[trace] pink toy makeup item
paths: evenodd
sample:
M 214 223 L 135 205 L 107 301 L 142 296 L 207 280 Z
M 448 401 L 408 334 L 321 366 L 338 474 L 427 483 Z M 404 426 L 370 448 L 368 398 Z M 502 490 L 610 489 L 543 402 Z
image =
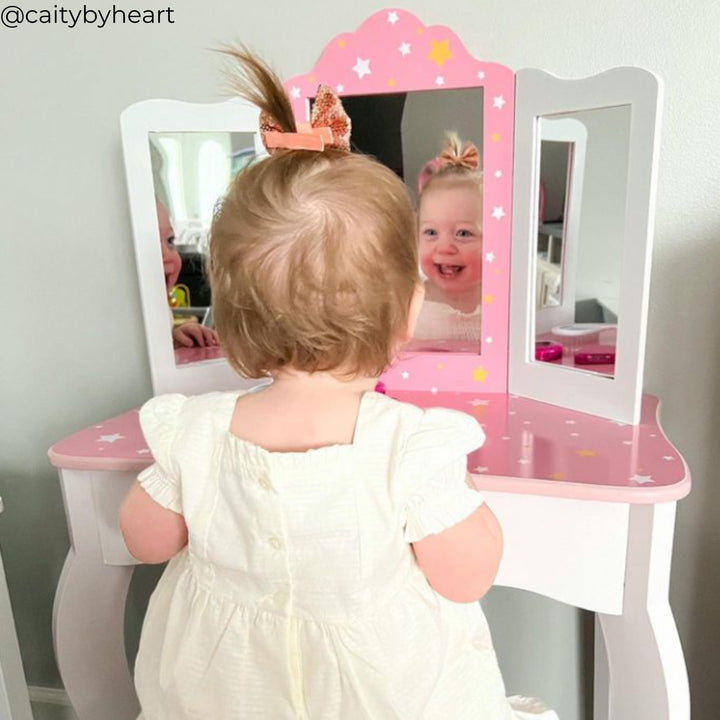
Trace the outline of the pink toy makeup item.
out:
M 563 352 L 563 345 L 549 341 L 537 341 L 535 347 L 535 361 L 550 362 L 562 358 Z
M 574 356 L 574 362 L 579 365 L 602 364 L 615 364 L 615 346 L 611 345 L 600 345 L 584 345 L 578 348 Z
M 382 394 L 386 394 L 386 386 L 384 382 L 380 381 L 378 381 L 374 389 L 376 393 L 377 392 Z

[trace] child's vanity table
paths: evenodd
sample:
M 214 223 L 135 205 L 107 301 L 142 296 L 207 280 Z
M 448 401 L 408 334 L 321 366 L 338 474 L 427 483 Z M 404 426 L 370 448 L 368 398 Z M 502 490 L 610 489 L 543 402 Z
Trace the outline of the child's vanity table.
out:
M 374 102 L 384 102 L 397 127 L 391 138 L 364 137 L 362 150 L 390 158 L 412 187 L 418 170 L 440 147 L 443 130 L 455 129 L 481 147 L 484 176 L 482 313 L 474 352 L 409 352 L 382 377 L 390 396 L 419 405 L 452 407 L 475 416 L 485 429 L 488 442 L 469 457 L 469 470 L 503 525 L 506 549 L 496 584 L 529 590 L 596 613 L 595 718 L 689 720 L 689 692 L 683 654 L 667 598 L 676 502 L 691 490 L 687 466 L 659 427 L 658 400 L 641 393 L 657 136 L 658 82 L 649 72 L 623 67 L 586 80 L 562 81 L 534 69 L 517 72 L 472 58 L 454 33 L 443 26 L 427 27 L 406 11 L 390 10 L 374 14 L 356 31 L 332 39 L 314 70 L 285 84 L 297 116 L 304 120 L 318 83 L 329 84 L 346 97 L 357 130 L 378 114 Z M 59 468 L 72 545 L 58 586 L 54 619 L 55 648 L 62 678 L 80 720 L 131 720 L 139 712 L 124 651 L 123 630 L 125 597 L 134 565 L 118 529 L 118 507 L 133 480 L 152 460 L 140 432 L 135 409 L 62 440 L 50 450 L 51 462 Z M 171 349 L 154 198 L 164 191 L 176 222 L 192 225 L 191 198 L 175 193 L 172 158 L 187 156 L 186 136 L 217 144 L 229 159 L 262 153 L 255 108 L 239 101 L 202 106 L 161 100 L 142 102 L 123 113 L 122 128 L 137 257 L 154 391 L 190 393 L 248 387 L 223 360 Z M 576 308 L 610 303 L 617 311 L 616 360 L 611 373 L 535 360 L 535 342 L 557 326 L 580 322 Z M 541 168 L 549 151 L 565 158 L 562 242 L 556 304 L 543 304 L 537 291 L 541 247 L 538 212 Z

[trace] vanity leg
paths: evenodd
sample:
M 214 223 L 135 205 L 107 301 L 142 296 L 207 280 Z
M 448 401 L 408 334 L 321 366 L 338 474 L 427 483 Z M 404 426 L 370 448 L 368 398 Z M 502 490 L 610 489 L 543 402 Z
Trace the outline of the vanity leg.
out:
M 109 565 L 104 562 L 92 489 L 92 473 L 62 469 L 61 480 L 72 546 L 64 564 L 55 597 L 53 617 L 53 635 L 56 658 L 65 689 L 80 720 L 136 720 L 140 710 L 127 663 L 124 639 L 124 615 L 127 592 L 134 565 Z
M 623 612 L 620 616 L 601 614 L 597 616 L 595 720 L 637 720 L 642 717 L 657 720 L 690 720 L 690 704 L 687 672 L 677 630 L 668 599 L 670 569 L 676 504 L 670 502 L 653 505 L 633 505 L 630 509 L 628 547 Z

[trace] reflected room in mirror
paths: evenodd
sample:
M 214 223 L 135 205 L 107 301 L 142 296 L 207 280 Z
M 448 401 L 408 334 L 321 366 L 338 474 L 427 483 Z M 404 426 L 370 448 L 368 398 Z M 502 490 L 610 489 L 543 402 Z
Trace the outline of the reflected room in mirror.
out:
M 155 196 L 158 206 L 160 241 L 163 248 L 163 270 L 167 288 L 173 333 L 175 362 L 179 365 L 222 357 L 213 329 L 210 289 L 205 276 L 205 267 L 208 248 L 208 234 L 215 206 L 224 195 L 232 178 L 257 158 L 253 133 L 227 132 L 150 132 L 149 142 Z M 166 230 L 168 219 L 172 230 L 172 237 Z M 192 327 L 198 324 L 207 330 Z
M 425 285 L 425 299 L 413 340 L 407 347 L 409 351 L 481 353 L 482 245 L 483 194 L 482 188 L 483 88 L 472 88 L 343 97 L 343 104 L 352 121 L 352 150 L 375 156 L 403 179 L 417 205 L 420 272 Z M 437 159 L 446 148 L 448 133 L 456 136 L 462 144 L 475 149 L 472 159 L 462 158 L 463 164 L 442 167 Z
M 539 166 L 540 171 L 535 279 L 535 361 L 556 363 L 575 370 L 614 377 L 616 343 L 619 318 L 620 271 L 623 250 L 628 172 L 629 137 L 631 112 L 629 106 L 618 106 L 539 118 L 540 151 Z M 549 352 L 548 347 L 562 347 L 562 355 Z

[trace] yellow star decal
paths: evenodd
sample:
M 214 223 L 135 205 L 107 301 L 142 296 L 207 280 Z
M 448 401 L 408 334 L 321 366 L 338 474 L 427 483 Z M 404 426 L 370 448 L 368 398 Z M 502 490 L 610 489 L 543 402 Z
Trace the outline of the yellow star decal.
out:
M 484 418 L 487 411 L 487 405 L 479 405 L 473 407 L 472 411 L 474 415 L 478 418 Z
M 389 87 L 393 87 L 396 85 L 396 81 L 394 78 L 390 78 L 387 82 L 387 83 Z
M 338 42 L 338 46 L 343 49 L 346 45 L 346 41 L 344 39 L 340 39 Z
M 581 449 L 576 451 L 576 455 L 577 454 L 581 457 L 593 457 L 597 455 L 596 451 L 588 449 Z
M 449 40 L 445 40 L 439 41 L 435 40 L 431 40 L 431 50 L 427 57 L 429 59 L 436 63 L 440 67 L 442 67 L 446 61 L 452 58 L 453 56 L 449 48 Z
M 472 374 L 474 382 L 479 382 L 484 383 L 488 376 L 488 371 L 484 367 L 480 366 L 473 370 Z
M 495 299 L 495 296 L 491 294 L 486 294 L 484 297 L 484 302 L 487 306 L 488 305 L 493 303 Z
M 424 30 L 422 26 L 421 26 L 417 28 L 416 31 L 417 34 L 422 34 Z
M 565 478 L 565 474 L 563 473 L 553 473 L 548 477 L 553 480 L 564 480 Z
M 501 138 L 500 134 L 496 132 L 491 135 L 491 141 L 495 143 L 499 142 L 500 138 Z
M 308 75 L 307 81 L 314 84 L 316 81 L 316 79 L 314 75 L 310 75 L 309 77 Z
M 444 369 L 444 364 L 442 363 L 438 363 L 437 365 L 437 369 L 440 370 Z

